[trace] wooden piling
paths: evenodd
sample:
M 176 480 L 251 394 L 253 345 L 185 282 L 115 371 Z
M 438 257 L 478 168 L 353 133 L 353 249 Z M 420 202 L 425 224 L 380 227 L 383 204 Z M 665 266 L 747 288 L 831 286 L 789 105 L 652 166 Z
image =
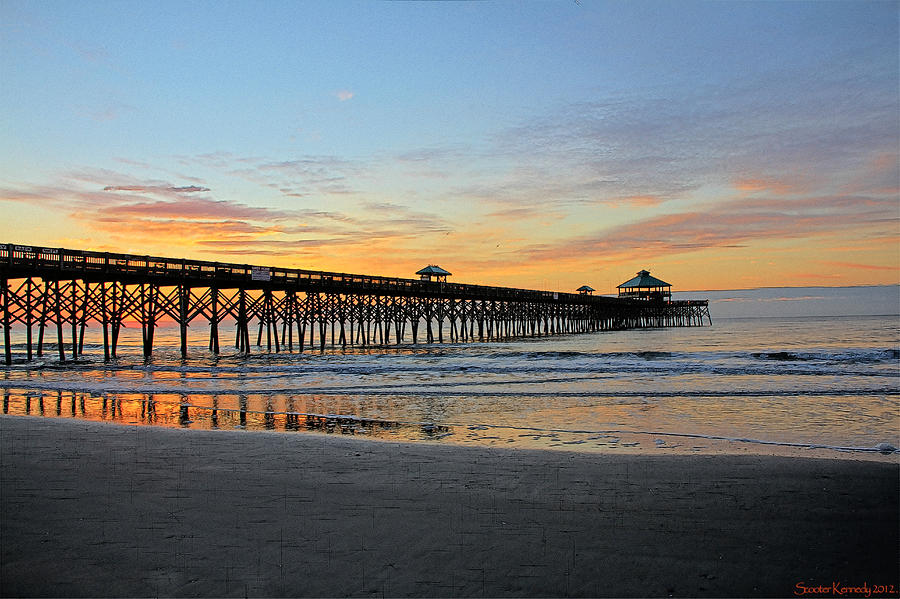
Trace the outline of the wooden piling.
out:
M 25 286 L 25 314 L 24 314 L 26 333 L 26 358 L 29 362 L 33 359 L 32 344 L 33 308 L 32 310 L 33 293 L 35 286 L 32 278 L 27 278 Z
M 11 323 L 10 312 L 9 283 L 8 279 L 4 278 L 0 280 L 0 291 L 2 291 L 3 305 L 3 321 L 4 337 L 5 359 L 5 365 L 12 365 L 11 340 Z
M 215 287 L 211 287 L 209 291 L 210 293 L 210 339 L 209 348 L 214 354 L 218 355 L 220 351 L 219 343 L 218 326 L 220 320 L 219 311 L 219 290 Z
M 106 288 L 106 282 L 101 282 L 101 302 L 103 339 L 104 355 L 104 362 L 110 362 L 109 332 L 109 323 Z

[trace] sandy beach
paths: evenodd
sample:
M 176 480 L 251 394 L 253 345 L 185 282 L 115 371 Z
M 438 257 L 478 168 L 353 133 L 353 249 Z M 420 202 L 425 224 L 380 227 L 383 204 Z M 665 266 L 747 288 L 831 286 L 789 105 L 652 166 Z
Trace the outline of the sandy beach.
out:
M 233 431 L 190 431 L 60 419 L 0 416 L 0 540 L 3 596 L 796 596 L 826 596 L 810 592 L 816 586 L 869 587 L 898 584 L 898 465 L 894 463 L 757 456 L 620 456 L 365 441 L 344 436 Z

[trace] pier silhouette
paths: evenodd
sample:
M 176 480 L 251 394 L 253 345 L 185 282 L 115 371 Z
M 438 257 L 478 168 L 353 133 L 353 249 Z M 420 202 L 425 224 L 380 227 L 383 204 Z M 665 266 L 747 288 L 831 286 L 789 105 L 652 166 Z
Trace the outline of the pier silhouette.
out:
M 167 319 L 179 324 L 181 356 L 187 357 L 187 329 L 195 321 L 205 321 L 209 327 L 209 351 L 220 352 L 220 324 L 234 322 L 234 345 L 239 352 L 251 352 L 251 330 L 255 327 L 257 347 L 277 352 L 319 347 L 376 346 L 410 343 L 465 343 L 513 338 L 653 327 L 703 326 L 705 318 L 711 323 L 707 300 L 674 301 L 669 297 L 614 297 L 446 282 L 446 277 L 411 279 L 19 245 L 0 244 L 0 288 L 6 365 L 12 362 L 11 328 L 24 326 L 26 360 L 43 355 L 46 331 L 54 330 L 59 360 L 76 359 L 83 353 L 85 330 L 90 322 L 101 326 L 105 360 L 115 359 L 120 331 L 125 321 L 140 323 L 144 356 L 152 356 L 155 327 Z

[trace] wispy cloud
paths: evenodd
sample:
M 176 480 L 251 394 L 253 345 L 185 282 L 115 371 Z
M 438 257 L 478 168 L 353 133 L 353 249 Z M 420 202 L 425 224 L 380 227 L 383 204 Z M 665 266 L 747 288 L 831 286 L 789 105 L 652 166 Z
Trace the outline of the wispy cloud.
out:
M 161 200 L 130 202 L 111 206 L 104 212 L 123 218 L 152 220 L 177 219 L 188 221 L 210 219 L 240 219 L 260 221 L 277 222 L 296 216 L 289 211 L 260 207 L 253 207 L 233 202 L 200 198 L 186 198 L 175 201 Z
M 171 252 L 173 247 L 192 248 L 202 253 L 232 255 L 250 254 L 265 255 L 282 263 L 295 264 L 298 256 L 318 263 L 309 267 L 326 268 L 355 258 L 361 263 L 379 254 L 389 255 L 405 244 L 414 245 L 417 238 L 450 230 L 448 224 L 439 216 L 394 202 L 364 200 L 351 203 L 351 211 L 316 208 L 328 194 L 294 207 L 256 205 L 216 198 L 215 190 L 205 185 L 180 185 L 165 181 L 148 180 L 104 169 L 84 169 L 63 173 L 54 185 L 23 185 L 0 188 L 0 200 L 31 205 L 41 204 L 66 213 L 84 233 L 92 232 L 107 242 L 120 243 L 129 248 L 143 247 L 148 252 Z M 307 158 L 279 161 L 257 159 L 247 160 L 225 155 L 201 158 L 231 173 L 240 168 L 239 178 L 246 179 L 248 171 L 263 179 L 300 177 L 320 189 L 343 179 L 331 169 L 354 168 L 341 160 L 325 158 Z
M 227 177 L 235 177 L 277 192 L 284 197 L 318 199 L 330 195 L 350 195 L 359 193 L 358 184 L 369 177 L 368 165 L 360 162 L 331 155 L 305 155 L 289 158 L 270 158 L 258 156 L 243 156 L 227 152 L 216 152 L 204 154 L 178 157 L 178 161 L 185 170 L 202 169 L 211 169 Z
M 108 103 L 98 106 L 81 109 L 82 114 L 95 121 L 100 122 L 107 122 L 116 120 L 129 113 L 137 112 L 136 107 L 123 103 Z
M 344 89 L 345 90 L 340 90 L 335 93 L 335 95 L 339 101 L 344 102 L 349 100 L 353 98 L 355 94 L 351 91 Z
M 277 227 L 255 224 L 244 221 L 226 220 L 212 220 L 169 218 L 144 219 L 124 218 L 113 215 L 96 217 L 89 214 L 74 213 L 73 217 L 84 222 L 90 222 L 91 229 L 127 239 L 132 243 L 148 244 L 154 247 L 159 244 L 183 247 L 203 238 L 215 238 L 223 242 L 229 239 L 240 239 L 243 244 L 252 243 L 261 236 L 278 232 Z
M 709 87 L 673 97 L 658 89 L 561 106 L 498 133 L 471 159 L 493 165 L 496 175 L 479 178 L 457 189 L 460 195 L 506 204 L 542 203 L 615 202 L 627 198 L 652 198 L 656 201 L 690 200 L 705 188 L 734 186 L 739 192 L 778 194 L 835 192 L 827 187 L 834 181 L 852 181 L 855 174 L 878 169 L 883 189 L 892 178 L 896 188 L 896 162 L 898 101 L 895 89 L 883 82 L 896 79 L 896 73 L 879 72 L 876 67 L 848 70 L 837 64 L 813 73 L 782 72 L 763 79 L 747 80 L 734 87 Z M 441 157 L 422 152 L 418 155 L 438 167 Z M 851 191 L 858 193 L 864 181 L 860 179 Z
M 554 244 L 536 244 L 523 249 L 529 260 L 549 261 L 572 258 L 604 260 L 638 253 L 646 259 L 707 249 L 737 247 L 753 241 L 795 239 L 865 227 L 889 231 L 897 225 L 895 201 L 876 198 L 835 196 L 810 198 L 800 201 L 779 199 L 738 200 L 710 206 L 707 210 L 676 213 L 652 217 L 585 236 L 567 239 Z
M 502 263 L 506 271 L 554 268 L 590 270 L 599 265 L 638 259 L 642 261 L 711 250 L 723 253 L 761 243 L 776 244 L 790 239 L 797 248 L 839 235 L 842 244 L 864 245 L 866 253 L 889 251 L 900 220 L 897 208 L 898 183 L 896 114 L 900 111 L 896 89 L 884 81 L 896 81 L 896 73 L 881 72 L 876 64 L 850 69 L 837 63 L 813 72 L 783 71 L 728 87 L 707 87 L 673 97 L 662 89 L 558 106 L 464 148 L 424 147 L 396 155 L 397 162 L 418 172 L 449 174 L 449 185 L 439 188 L 439 196 L 485 218 L 452 235 L 459 248 L 466 248 L 465 263 L 479 269 Z M 797 272 L 785 257 L 776 268 Z
M 129 185 L 110 185 L 103 188 L 104 191 L 123 191 L 143 193 L 171 193 L 178 194 L 204 192 L 210 192 L 209 188 L 198 186 L 185 186 L 181 187 L 169 186 L 151 186 Z
M 783 196 L 804 191 L 795 184 L 788 183 L 784 181 L 773 180 L 744 178 L 734 182 L 733 186 L 739 191 L 750 194 L 763 192 L 769 194 L 775 194 Z
M 830 267 L 837 267 L 855 269 L 875 271 L 892 271 L 897 272 L 897 268 L 893 266 L 889 266 L 866 264 L 850 262 L 834 261 L 822 261 L 821 264 Z

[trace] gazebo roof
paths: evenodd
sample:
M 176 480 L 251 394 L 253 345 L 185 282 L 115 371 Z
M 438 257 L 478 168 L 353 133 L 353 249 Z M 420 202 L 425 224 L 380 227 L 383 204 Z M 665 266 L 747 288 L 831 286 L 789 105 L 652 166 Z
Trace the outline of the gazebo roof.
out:
M 429 265 L 415 273 L 415 274 L 422 275 L 450 276 L 453 274 L 449 272 L 436 265 Z
M 638 271 L 638 276 L 617 286 L 618 289 L 627 288 L 642 288 L 665 287 L 671 287 L 671 284 L 670 284 L 650 275 L 649 271 L 645 270 Z
M 581 291 L 592 292 L 596 290 L 587 285 L 584 285 L 580 287 L 575 291 Z

